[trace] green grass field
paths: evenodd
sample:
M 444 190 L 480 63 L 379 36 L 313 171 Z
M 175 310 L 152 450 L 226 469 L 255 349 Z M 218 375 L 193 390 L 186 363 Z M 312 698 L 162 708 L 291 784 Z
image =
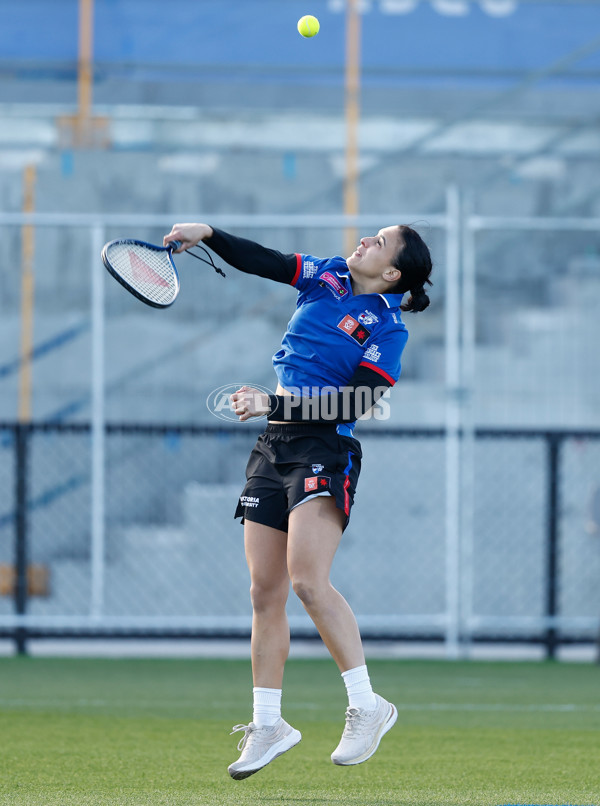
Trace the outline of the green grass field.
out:
M 331 804 L 437 806 L 443 804 L 486 806 L 504 804 L 600 804 L 600 666 L 550 663 L 373 661 L 368 665 L 375 688 L 398 705 L 399 719 L 375 756 L 363 765 L 347 768 L 333 766 L 329 757 L 341 734 L 346 704 L 344 687 L 333 662 L 295 660 L 288 663 L 284 692 L 284 716 L 304 734 L 301 744 L 257 774 L 243 781 L 230 780 L 226 767 L 237 756 L 236 745 L 241 734 L 228 735 L 232 725 L 251 721 L 250 668 L 248 661 L 0 658 L 0 804 L 11 806 L 175 806 L 269 804 L 300 806 Z

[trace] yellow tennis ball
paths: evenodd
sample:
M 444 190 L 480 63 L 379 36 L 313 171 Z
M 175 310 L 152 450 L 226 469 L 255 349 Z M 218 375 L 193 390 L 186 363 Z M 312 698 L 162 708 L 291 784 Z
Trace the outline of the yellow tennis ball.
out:
M 305 15 L 299 19 L 297 26 L 299 33 L 305 38 L 310 38 L 318 34 L 320 28 L 320 24 L 317 18 L 311 15 Z

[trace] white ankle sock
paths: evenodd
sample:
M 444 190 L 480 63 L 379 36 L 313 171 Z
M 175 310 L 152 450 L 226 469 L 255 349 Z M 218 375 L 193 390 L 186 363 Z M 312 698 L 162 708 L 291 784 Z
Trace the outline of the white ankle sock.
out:
M 253 721 L 259 728 L 272 726 L 278 721 L 281 716 L 281 708 L 282 690 L 269 688 L 253 687 Z
M 346 686 L 349 700 L 349 706 L 369 710 L 374 710 L 376 706 L 376 700 L 371 686 L 366 664 L 346 671 L 342 673 L 342 677 Z

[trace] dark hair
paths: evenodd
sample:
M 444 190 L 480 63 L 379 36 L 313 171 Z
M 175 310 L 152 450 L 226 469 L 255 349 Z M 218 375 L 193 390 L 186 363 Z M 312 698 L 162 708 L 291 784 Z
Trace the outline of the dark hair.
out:
M 432 285 L 432 281 L 429 278 L 433 267 L 429 249 L 418 233 L 409 226 L 400 225 L 399 228 L 401 244 L 392 263 L 401 273 L 401 278 L 391 292 L 399 294 L 410 291 L 410 296 L 407 302 L 401 305 L 402 311 L 420 312 L 429 306 L 430 300 L 424 289 L 425 284 Z

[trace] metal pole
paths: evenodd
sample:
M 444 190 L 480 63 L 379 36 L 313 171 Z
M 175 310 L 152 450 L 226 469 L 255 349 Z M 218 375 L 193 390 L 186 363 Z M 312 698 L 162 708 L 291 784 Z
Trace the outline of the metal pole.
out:
M 446 654 L 448 658 L 457 658 L 459 654 L 460 628 L 460 603 L 459 596 L 460 574 L 460 236 L 461 228 L 459 191 L 455 186 L 447 188 L 446 199 L 447 208 L 446 241 L 445 354 L 446 412 L 445 437 L 446 453 L 445 461 L 446 481 L 446 609 L 447 613 L 446 642 Z
M 359 155 L 358 132 L 360 116 L 360 38 L 361 32 L 360 15 L 358 9 L 358 0 L 347 0 L 346 34 L 345 103 L 346 133 L 345 173 L 344 190 L 344 214 L 349 215 L 357 215 L 359 208 L 358 180 L 359 176 Z M 355 228 L 345 228 L 345 255 L 351 255 L 355 249 L 358 236 Z
M 33 225 L 27 224 L 22 227 L 22 283 L 21 306 L 21 332 L 19 386 L 18 417 L 19 422 L 24 423 L 31 421 L 31 414 L 32 366 L 34 303 L 34 272 L 33 267 L 35 239 L 35 230 Z M 31 164 L 25 167 L 23 182 L 23 212 L 27 214 L 35 211 L 35 193 L 36 171 L 35 165 Z
M 461 610 L 463 654 L 468 654 L 471 641 L 471 623 L 473 611 L 473 588 L 474 584 L 473 557 L 474 550 L 475 450 L 476 336 L 476 235 L 471 223 L 473 199 L 470 194 L 464 198 L 463 215 L 463 266 L 461 312 L 462 316 L 461 351 L 461 380 L 463 393 L 461 411 L 461 516 L 460 520 L 462 569 L 461 578 Z
M 94 0 L 79 0 L 79 46 L 78 69 L 78 110 L 75 130 L 78 145 L 84 145 L 89 128 L 91 117 L 93 80 L 92 78 L 93 40 L 93 24 Z
M 91 316 L 92 320 L 92 373 L 91 380 L 92 400 L 91 423 L 91 590 L 90 613 L 93 618 L 98 618 L 102 615 L 104 606 L 105 542 L 105 426 L 104 393 L 105 382 L 104 373 L 104 270 L 99 258 L 104 240 L 104 227 L 99 224 L 93 227 L 91 241 L 91 262 L 90 266 L 92 286 Z
M 15 598 L 15 614 L 19 616 L 24 615 L 27 609 L 27 514 L 27 498 L 28 448 L 29 428 L 28 424 L 20 423 L 15 426 L 15 580 L 14 594 Z M 23 627 L 17 627 L 14 634 L 16 650 L 19 655 L 24 655 L 27 651 L 26 641 L 27 637 L 27 630 Z
M 15 614 L 19 616 L 26 614 L 28 589 L 27 582 L 27 482 L 28 424 L 31 419 L 33 330 L 34 324 L 34 272 L 33 268 L 35 239 L 34 225 L 26 224 L 22 228 L 22 284 L 21 307 L 21 335 L 19 381 L 18 422 L 15 432 L 15 586 Z M 35 193 L 36 171 L 35 165 L 31 164 L 26 166 L 24 173 L 24 191 L 23 210 L 25 214 L 33 213 L 35 208 Z M 15 631 L 15 644 L 17 653 L 21 655 L 26 654 L 27 650 L 26 640 L 27 636 L 26 628 L 17 627 Z
M 546 560 L 546 617 L 553 618 L 557 613 L 558 587 L 558 532 L 559 510 L 559 472 L 560 436 L 550 433 L 547 437 L 548 461 L 548 514 Z M 552 659 L 556 657 L 557 639 L 556 628 L 552 625 L 547 628 L 545 641 L 547 658 Z

